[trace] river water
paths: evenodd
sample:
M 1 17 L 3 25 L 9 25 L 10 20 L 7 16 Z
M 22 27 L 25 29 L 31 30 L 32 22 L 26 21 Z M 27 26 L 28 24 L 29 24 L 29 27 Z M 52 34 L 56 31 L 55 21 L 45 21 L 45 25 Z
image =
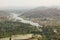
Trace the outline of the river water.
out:
M 37 26 L 43 27 L 37 23 L 31 22 L 33 21 L 26 20 L 20 17 L 19 16 L 19 15 L 15 13 L 11 13 L 13 19 L 15 19 L 15 21 L 18 20 L 20 20 L 20 22 L 25 23 L 27 23 L 34 26 L 39 27 Z

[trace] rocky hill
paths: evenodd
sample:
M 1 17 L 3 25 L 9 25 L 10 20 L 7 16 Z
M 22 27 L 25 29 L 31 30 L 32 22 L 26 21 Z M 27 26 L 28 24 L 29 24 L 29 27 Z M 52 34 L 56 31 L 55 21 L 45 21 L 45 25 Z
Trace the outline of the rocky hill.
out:
M 60 18 L 60 9 L 58 8 L 54 8 L 56 7 L 52 8 L 54 7 L 39 7 L 34 9 L 27 11 L 29 12 L 25 12 L 25 13 L 20 16 L 23 16 L 29 18 Z

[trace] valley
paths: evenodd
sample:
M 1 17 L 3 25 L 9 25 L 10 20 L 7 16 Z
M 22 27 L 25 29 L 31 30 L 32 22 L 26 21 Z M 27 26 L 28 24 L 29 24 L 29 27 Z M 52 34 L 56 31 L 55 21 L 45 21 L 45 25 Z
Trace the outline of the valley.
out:
M 0 10 L 0 40 L 56 40 L 60 40 L 60 9 L 56 8 L 52 8 L 48 7 L 50 8 L 42 7 L 37 7 L 39 8 L 31 9 L 12 9 L 6 10 L 8 9 L 4 10 Z M 26 38 L 27 39 L 25 39 L 25 38 Z

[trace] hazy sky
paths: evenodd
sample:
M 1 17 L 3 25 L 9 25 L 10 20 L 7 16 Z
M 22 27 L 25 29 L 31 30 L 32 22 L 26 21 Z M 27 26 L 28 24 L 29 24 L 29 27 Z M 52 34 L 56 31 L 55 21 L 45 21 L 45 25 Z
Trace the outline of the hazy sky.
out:
M 60 0 L 0 0 L 0 8 L 3 7 L 32 7 L 45 6 L 60 6 Z

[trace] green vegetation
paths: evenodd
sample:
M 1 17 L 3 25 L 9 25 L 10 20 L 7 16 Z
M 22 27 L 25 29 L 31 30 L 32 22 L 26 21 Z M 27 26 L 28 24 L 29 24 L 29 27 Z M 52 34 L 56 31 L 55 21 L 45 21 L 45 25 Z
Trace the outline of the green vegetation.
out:
M 11 22 L 6 21 L 4 22 L 0 22 L 0 38 L 5 37 L 6 37 L 17 34 L 24 34 L 31 33 L 31 30 L 32 32 L 35 28 L 34 29 L 31 25 L 22 23 L 20 22 L 13 22 L 9 21 Z
M 9 37 L 13 35 L 20 34 L 30 34 L 31 33 L 35 35 L 36 34 L 38 34 L 42 36 L 42 38 L 38 38 L 38 40 L 53 40 L 51 39 L 56 40 L 60 40 L 60 26 L 46 26 L 40 27 L 38 28 L 43 30 L 41 31 L 36 28 L 36 27 L 29 24 L 26 24 L 19 22 L 6 21 L 2 22 L 0 22 L 0 38 L 7 37 Z M 57 32 L 54 32 L 54 30 L 55 28 Z

